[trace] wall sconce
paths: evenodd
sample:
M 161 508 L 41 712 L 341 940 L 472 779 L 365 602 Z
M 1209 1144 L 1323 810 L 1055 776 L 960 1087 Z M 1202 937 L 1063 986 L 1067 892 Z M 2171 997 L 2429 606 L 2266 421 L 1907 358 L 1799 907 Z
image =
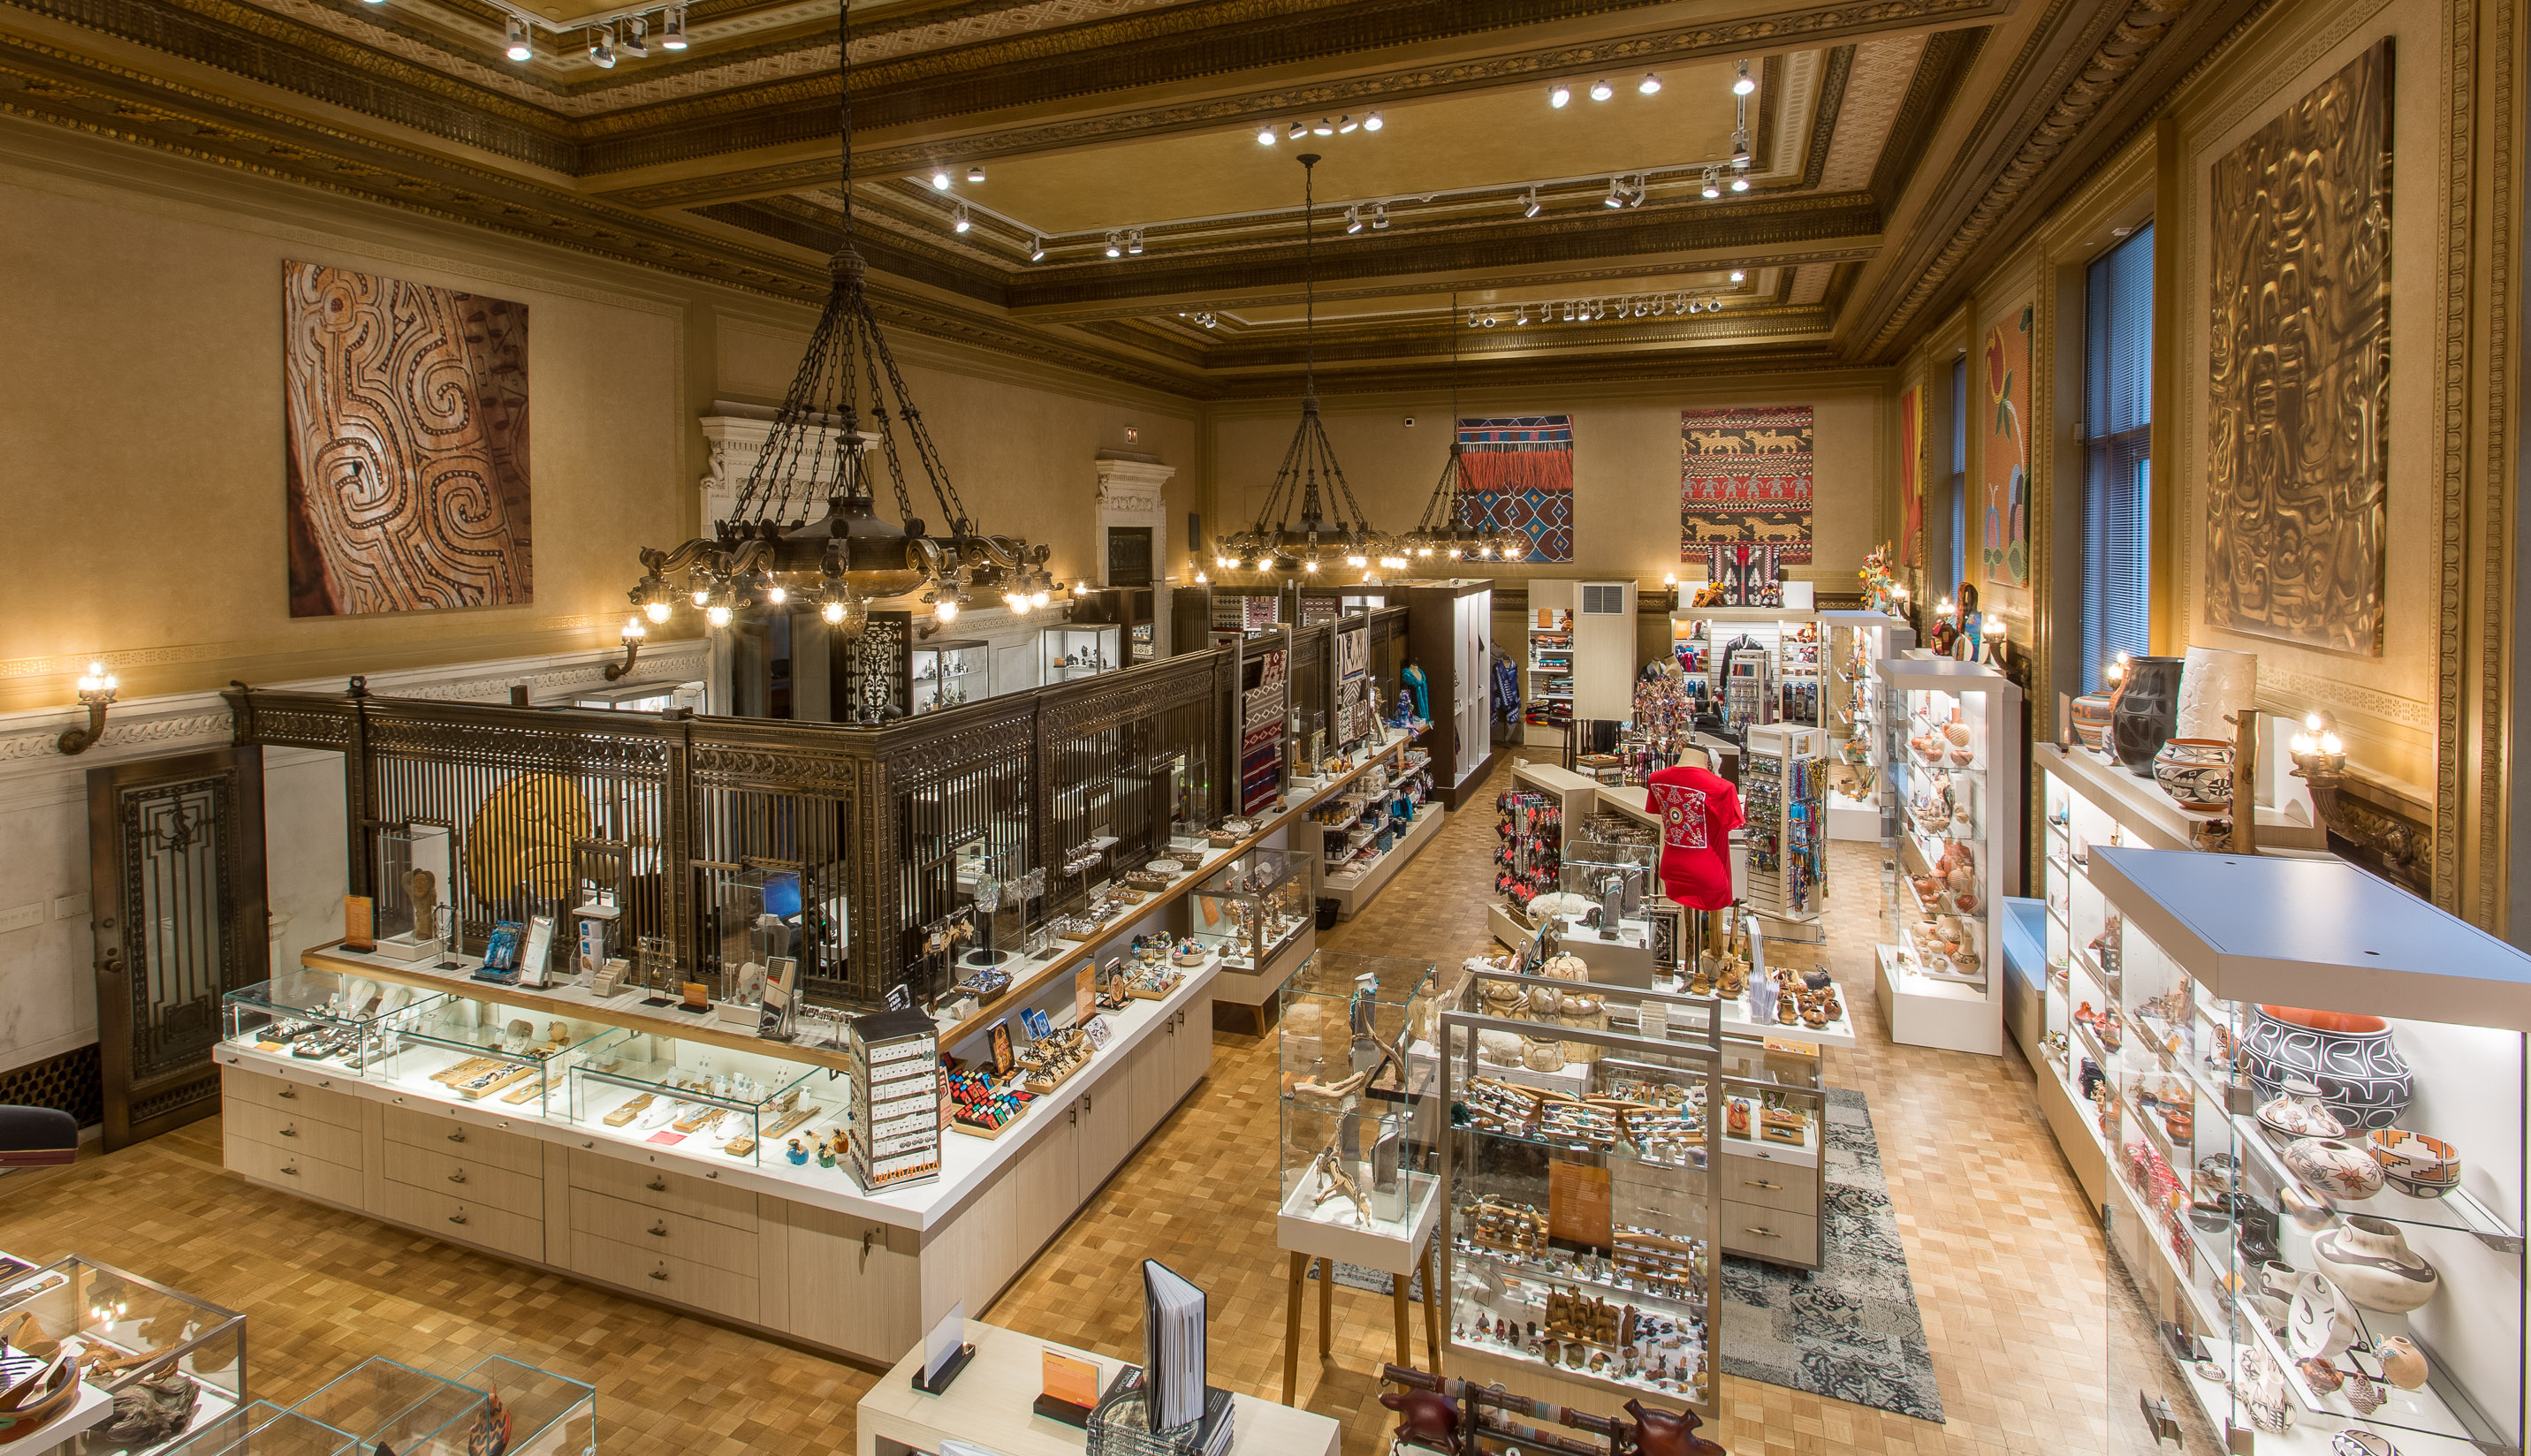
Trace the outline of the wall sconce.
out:
M 66 756 L 79 755 L 101 740 L 106 721 L 108 705 L 117 700 L 118 680 L 106 671 L 101 662 L 91 662 L 86 673 L 77 681 L 78 700 L 88 708 L 87 727 L 65 730 L 57 739 L 57 751 Z
M 641 617 L 637 615 L 628 619 L 622 631 L 621 640 L 625 655 L 621 662 L 607 664 L 604 670 L 604 678 L 611 682 L 620 680 L 629 674 L 637 663 L 647 632 Z

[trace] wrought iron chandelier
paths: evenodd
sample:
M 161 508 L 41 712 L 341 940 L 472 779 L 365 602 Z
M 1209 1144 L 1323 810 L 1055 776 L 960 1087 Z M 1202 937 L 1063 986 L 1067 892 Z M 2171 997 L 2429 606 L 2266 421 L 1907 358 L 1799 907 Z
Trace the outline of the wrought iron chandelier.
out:
M 1420 561 L 1441 554 L 1452 560 L 1524 561 L 1533 547 L 1528 535 L 1511 529 L 1480 528 L 1468 521 L 1468 490 L 1463 461 L 1464 447 L 1459 434 L 1459 329 L 1452 327 L 1451 445 L 1436 484 L 1417 525 L 1401 538 L 1402 554 Z M 1452 296 L 1453 325 L 1458 321 L 1457 295 Z
M 861 634 L 870 601 L 923 589 L 936 619 L 946 624 L 975 595 L 996 592 L 1015 613 L 1048 605 L 1056 583 L 1044 566 L 1051 549 L 980 528 L 965 508 L 872 312 L 866 287 L 867 266 L 854 242 L 848 4 L 838 13 L 843 239 L 830 263 L 830 291 L 796 375 L 727 519 L 714 525 L 714 533 L 666 550 L 643 548 L 644 576 L 629 595 L 653 624 L 689 603 L 718 628 L 742 610 L 816 611 L 850 637 Z M 910 453 L 946 524 L 946 534 L 928 534 L 908 486 L 906 453 Z M 883 462 L 898 520 L 878 516 L 872 452 Z
M 1321 420 L 1315 386 L 1314 172 L 1321 156 L 1306 152 L 1297 158 L 1305 167 L 1305 386 L 1300 422 L 1254 524 L 1215 540 L 1215 566 L 1225 569 L 1314 575 L 1332 565 L 1405 567 L 1401 545 L 1374 530 L 1347 483 Z

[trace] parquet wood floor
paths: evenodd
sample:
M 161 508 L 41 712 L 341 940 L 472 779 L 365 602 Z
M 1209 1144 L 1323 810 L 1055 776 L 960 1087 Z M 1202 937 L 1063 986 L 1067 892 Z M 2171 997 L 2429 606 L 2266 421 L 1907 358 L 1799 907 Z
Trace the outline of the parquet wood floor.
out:
M 448 1374 L 501 1351 L 599 1386 L 602 1448 L 613 1456 L 729 1456 L 748 1451 L 850 1449 L 854 1405 L 874 1376 L 852 1367 L 249 1185 L 221 1170 L 219 1124 L 209 1121 L 111 1155 L 0 1179 L 0 1248 L 44 1260 L 76 1250 L 245 1312 L 255 1393 L 287 1402 L 362 1357 L 380 1353 Z M 1891 1046 L 1874 1009 L 1870 944 L 1883 936 L 1877 850 L 1839 844 L 1831 868 L 1830 934 L 1823 955 L 1864 1022 L 1867 1046 L 1828 1053 L 1828 1081 L 1868 1094 L 1948 1422 L 1938 1426 L 1758 1383 L 1726 1378 L 1720 1439 L 1741 1456 L 1980 1456 L 2099 1449 L 2107 1442 L 2100 1235 L 2039 1116 L 2025 1063 Z M 1279 1392 L 1284 1262 L 1273 1237 L 1276 1124 L 1270 1038 L 1217 1033 L 1211 1077 L 986 1313 L 992 1321 L 1119 1357 L 1139 1351 L 1139 1260 L 1157 1257 L 1209 1291 L 1214 1382 L 1271 1398 Z M 1474 800 L 1362 915 L 1323 938 L 1337 948 L 1430 956 L 1449 966 L 1486 947 L 1493 829 L 1490 792 Z M 1383 1450 L 1376 1370 L 1393 1354 L 1389 1299 L 1337 1286 L 1333 1353 L 1322 1365 L 1305 1347 L 1299 1401 L 1345 1424 L 1348 1453 Z

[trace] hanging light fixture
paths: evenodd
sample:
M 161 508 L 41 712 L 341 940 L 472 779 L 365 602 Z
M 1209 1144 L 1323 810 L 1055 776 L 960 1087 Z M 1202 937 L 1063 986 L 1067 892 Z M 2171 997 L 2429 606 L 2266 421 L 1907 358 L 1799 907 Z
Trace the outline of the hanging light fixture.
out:
M 796 374 L 730 513 L 710 534 L 668 549 L 643 548 L 644 575 L 629 594 L 648 621 L 660 622 L 689 601 L 716 628 L 746 610 L 814 612 L 848 636 L 859 636 L 871 600 L 930 588 L 927 599 L 944 623 L 977 591 L 1036 590 L 1052 582 L 1044 567 L 1050 549 L 978 526 L 959 496 L 874 315 L 866 288 L 867 266 L 856 246 L 852 195 L 852 121 L 848 64 L 843 67 L 840 112 L 843 239 L 829 264 L 830 290 Z M 946 525 L 946 534 L 930 535 L 916 510 L 905 468 L 909 455 Z M 882 520 L 876 511 L 874 467 L 882 462 L 898 520 Z M 849 13 L 838 15 L 839 48 L 848 56 Z
M 1435 486 L 1416 526 L 1399 537 L 1397 559 L 1427 559 L 1441 555 L 1452 561 L 1479 559 L 1521 560 L 1528 555 L 1532 544 L 1527 536 L 1517 531 L 1482 529 L 1468 521 L 1467 482 L 1458 428 L 1459 331 L 1453 327 L 1451 378 L 1451 445 Z M 1452 295 L 1453 319 L 1457 317 L 1457 294 Z
M 1315 574 L 1335 563 L 1361 567 L 1378 558 L 1394 558 L 1398 545 L 1373 529 L 1346 481 L 1322 420 L 1315 386 L 1315 167 L 1322 157 L 1305 152 L 1298 157 L 1305 169 L 1305 387 L 1299 425 L 1252 525 L 1215 541 L 1215 559 L 1225 570 L 1254 563 L 1254 569 L 1275 573 Z

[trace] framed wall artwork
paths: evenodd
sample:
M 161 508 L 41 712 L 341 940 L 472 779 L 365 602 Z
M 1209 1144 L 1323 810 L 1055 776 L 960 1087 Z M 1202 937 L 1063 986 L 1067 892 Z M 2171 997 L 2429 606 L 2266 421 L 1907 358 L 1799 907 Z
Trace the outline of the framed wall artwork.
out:
M 1456 425 L 1463 476 L 1461 507 L 1464 521 L 1480 530 L 1518 530 L 1533 542 L 1527 561 L 1545 564 L 1573 561 L 1574 454 L 1572 420 L 1569 415 L 1533 416 L 1459 419 Z
M 2391 41 L 2387 36 L 2214 164 L 2211 175 L 2209 424 L 2204 583 L 2209 626 L 2332 650 L 2379 656 L 2383 649 L 2390 341 Z
M 1805 565 L 1812 559 L 1813 409 L 1807 405 L 1682 410 L 1681 561 L 1703 560 L 1714 543 L 1749 542 L 1774 545 L 1777 560 L 1784 565 Z
M 1901 527 L 1898 538 L 1899 565 L 1911 567 L 1923 565 L 1924 506 L 1922 492 L 1922 386 L 1912 386 L 1901 393 L 1898 406 L 1898 468 L 1901 502 Z
M 1985 330 L 1983 353 L 1986 375 L 1985 436 L 1981 476 L 1980 544 L 1984 578 L 1988 583 L 2025 588 L 2029 582 L 2030 384 L 2035 300 L 2024 301 Z
M 285 268 L 284 365 L 290 614 L 295 618 L 527 603 L 533 600 L 526 305 L 335 267 L 288 260 Z

